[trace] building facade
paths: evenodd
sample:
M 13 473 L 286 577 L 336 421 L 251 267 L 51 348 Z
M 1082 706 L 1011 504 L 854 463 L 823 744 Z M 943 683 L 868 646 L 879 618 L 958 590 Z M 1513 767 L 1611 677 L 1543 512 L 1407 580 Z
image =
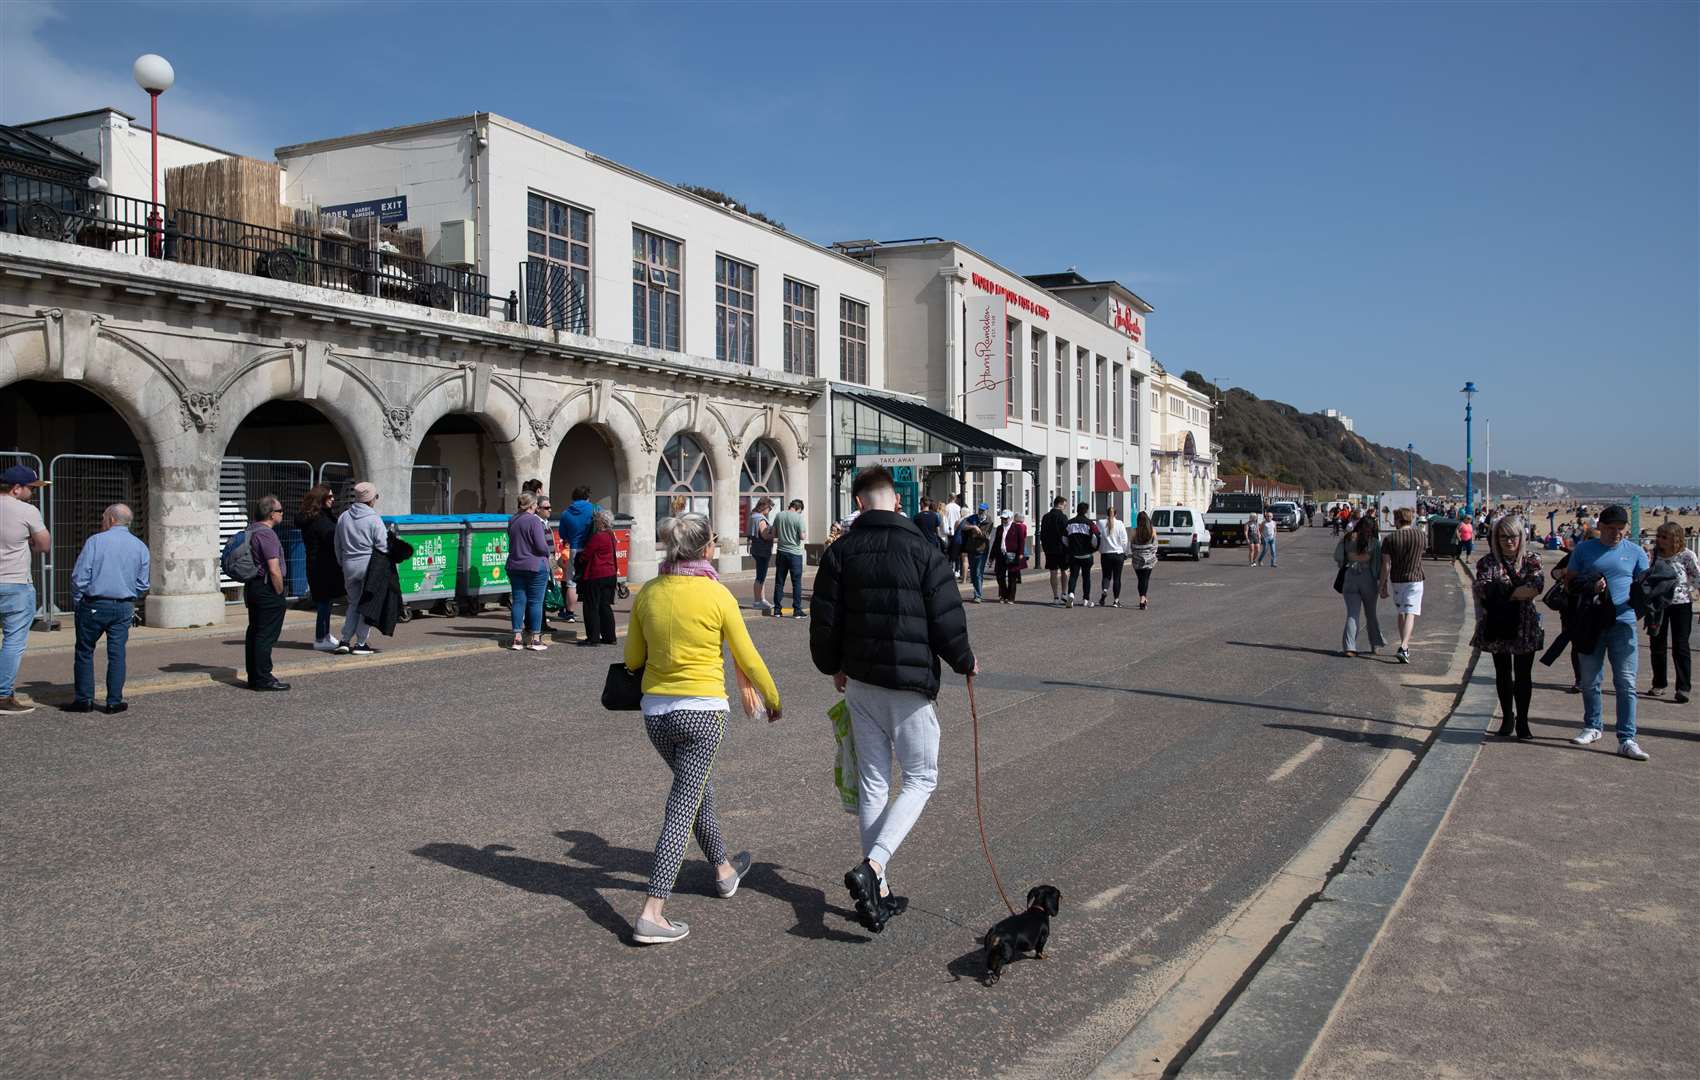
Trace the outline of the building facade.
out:
M 1168 371 L 1156 360 L 1151 363 L 1150 394 L 1150 488 L 1154 505 L 1179 505 L 1205 509 L 1217 487 L 1218 454 L 1209 437 L 1213 403 L 1210 397 Z

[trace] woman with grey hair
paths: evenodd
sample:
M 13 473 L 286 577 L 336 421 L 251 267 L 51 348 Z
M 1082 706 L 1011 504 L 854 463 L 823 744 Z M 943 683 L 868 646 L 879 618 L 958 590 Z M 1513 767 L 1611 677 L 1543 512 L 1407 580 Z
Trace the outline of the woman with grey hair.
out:
M 718 541 L 703 514 L 686 513 L 661 521 L 658 531 L 667 551 L 658 576 L 645 584 L 634 601 L 625 650 L 625 667 L 642 675 L 642 711 L 649 740 L 674 774 L 645 900 L 633 938 L 638 944 L 666 944 L 684 939 L 689 925 L 663 915 L 691 835 L 716 869 L 716 895 L 731 898 L 752 862 L 748 851 L 728 858 L 720 831 L 710 770 L 724 734 L 729 711 L 721 649 L 728 644 L 740 680 L 746 712 L 756 714 L 764 703 L 770 722 L 781 718 L 779 693 L 752 640 L 736 599 L 720 581 L 714 567 Z
M 1476 562 L 1474 588 L 1478 617 L 1471 645 L 1491 655 L 1503 719 L 1497 736 L 1532 740 L 1528 719 L 1532 690 L 1532 668 L 1535 655 L 1544 645 L 1544 632 L 1534 600 L 1541 595 L 1545 576 L 1537 553 L 1525 549 L 1526 528 L 1522 518 L 1511 513 L 1497 519 L 1488 534 L 1488 553 Z
M 581 548 L 574 556 L 574 572 L 584 613 L 584 635 L 578 644 L 582 647 L 616 644 L 616 637 L 612 607 L 617 581 L 617 563 L 612 514 L 608 510 L 599 508 L 593 514 L 590 530 Z

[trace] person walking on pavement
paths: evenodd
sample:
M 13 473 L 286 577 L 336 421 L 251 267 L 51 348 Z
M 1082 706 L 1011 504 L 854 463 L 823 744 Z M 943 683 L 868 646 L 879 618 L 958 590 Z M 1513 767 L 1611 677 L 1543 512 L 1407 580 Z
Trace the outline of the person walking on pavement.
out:
M 861 926 L 877 934 L 908 902 L 890 892 L 889 865 L 917 821 L 938 781 L 939 728 L 933 705 L 940 686 L 941 661 L 965 676 L 980 671 L 968 639 L 965 609 L 945 559 L 913 523 L 896 512 L 897 494 L 890 471 L 878 466 L 858 473 L 851 492 L 861 512 L 854 527 L 824 553 L 816 580 L 810 636 L 811 661 L 846 696 L 858 766 L 858 822 L 862 860 L 844 876 Z M 895 799 L 888 798 L 894 755 L 902 772 L 902 789 Z
M 635 925 L 634 941 L 641 944 L 668 944 L 684 939 L 690 931 L 687 923 L 668 919 L 664 912 L 691 836 L 716 869 L 716 894 L 723 899 L 734 896 L 752 861 L 747 850 L 728 859 L 718 819 L 716 791 L 711 774 L 730 711 L 725 685 L 722 648 L 729 645 L 735 668 L 765 703 L 770 723 L 781 718 L 781 697 L 749 634 L 735 597 L 719 580 L 714 566 L 718 542 L 703 514 L 683 513 L 664 520 L 658 528 L 665 555 L 657 576 L 642 587 L 633 603 L 624 657 L 626 669 L 642 673 L 641 711 L 649 740 L 673 774 L 662 830 L 657 840 L 645 903 Z
M 1607 505 L 1599 514 L 1598 537 L 1578 543 L 1563 574 L 1568 584 L 1585 575 L 1598 575 L 1595 590 L 1608 595 L 1615 616 L 1591 652 L 1580 657 L 1584 729 L 1570 741 L 1578 746 L 1588 745 L 1603 737 L 1602 676 L 1608 658 L 1611 664 L 1616 701 L 1616 730 L 1620 755 L 1635 761 L 1649 760 L 1636 739 L 1636 678 L 1638 671 L 1638 645 L 1635 613 L 1629 599 L 1633 580 L 1650 568 L 1646 551 L 1627 539 L 1628 511 L 1619 504 Z
M 336 524 L 335 551 L 344 579 L 347 607 L 339 645 L 334 648 L 335 655 L 372 655 L 378 651 L 368 643 L 370 629 L 361 612 L 367 570 L 373 551 L 388 552 L 388 537 L 383 521 L 375 508 L 380 496 L 376 486 L 369 482 L 360 482 L 352 490 L 353 503 L 339 516 Z
M 1258 515 L 1254 514 L 1247 517 L 1244 527 L 1248 549 L 1248 565 L 1258 565 L 1261 561 L 1261 540 L 1262 536 L 1261 521 Z
M 972 602 L 978 604 L 983 602 L 983 580 L 989 545 L 989 506 L 980 502 L 977 512 L 962 519 L 958 524 L 955 547 L 968 566 L 969 578 L 973 593 Z
M 35 555 L 48 551 L 52 541 L 39 509 L 30 504 L 35 492 L 46 485 L 31 468 L 19 465 L 0 471 L 0 715 L 21 715 L 34 711 L 35 706 L 16 698 L 16 681 L 36 612 L 37 601 L 32 566 Z
M 573 489 L 571 502 L 563 510 L 558 523 L 558 532 L 563 548 L 561 555 L 566 571 L 563 585 L 564 601 L 563 619 L 570 624 L 578 621 L 576 610 L 578 606 L 577 585 L 573 569 L 577 552 L 582 548 L 590 533 L 597 508 L 590 498 L 589 486 L 579 485 Z
M 1000 512 L 1001 524 L 993 543 L 992 555 L 998 586 L 1000 603 L 1014 604 L 1022 577 L 1022 572 L 1028 566 L 1027 549 L 1027 527 L 1024 516 L 1006 509 Z
M 1367 625 L 1370 655 L 1374 656 L 1386 643 L 1380 628 L 1377 607 L 1380 589 L 1381 545 L 1378 532 L 1373 523 L 1365 519 L 1360 521 L 1337 542 L 1334 557 L 1337 567 L 1345 569 L 1339 580 L 1347 614 L 1342 637 L 1342 656 L 1354 659 L 1357 654 L 1360 623 Z
M 106 714 L 118 714 L 129 708 L 124 699 L 127 639 L 137 603 L 150 587 L 150 557 L 147 545 L 129 531 L 134 515 L 129 507 L 119 502 L 106 508 L 102 517 L 102 530 L 87 539 L 71 572 L 71 589 L 76 638 L 74 658 L 74 698 L 66 711 L 86 713 L 94 710 L 94 648 L 103 634 L 107 638 Z
M 551 523 L 552 503 L 548 494 L 540 490 L 534 494 L 533 513 L 540 519 L 548 546 L 548 553 L 543 560 L 542 575 L 544 586 L 544 600 L 541 612 L 540 633 L 553 636 L 554 629 L 548 618 L 549 590 L 565 579 L 566 573 L 561 570 L 562 546 Z M 559 602 L 563 609 L 566 603 L 564 585 L 560 589 Z
M 255 691 L 286 691 L 291 687 L 273 676 L 272 651 L 281 633 L 287 610 L 285 560 L 281 542 L 274 529 L 284 516 L 281 501 L 274 495 L 265 495 L 256 501 L 247 539 L 256 573 L 244 582 L 244 597 L 250 621 L 245 635 L 245 664 L 248 688 Z
M 774 504 L 771 498 L 764 496 L 755 503 L 749 516 L 748 527 L 748 541 L 750 554 L 755 564 L 752 596 L 754 608 L 765 614 L 771 607 L 764 594 L 765 583 L 769 566 L 774 552 L 774 533 L 769 517 Z
M 1457 558 L 1467 564 L 1473 555 L 1474 528 L 1470 520 L 1466 519 L 1459 522 L 1456 534 L 1459 549 Z
M 1146 610 L 1148 606 L 1149 587 L 1152 573 L 1157 564 L 1159 556 L 1158 539 L 1148 513 L 1141 511 L 1138 515 L 1132 536 L 1129 551 L 1136 578 L 1140 610 Z M 1120 607 L 1118 598 L 1115 606 Z
M 314 649 L 323 652 L 334 652 L 341 643 L 330 631 L 333 602 L 344 594 L 345 586 L 342 572 L 336 558 L 335 541 L 336 524 L 334 510 L 335 496 L 330 486 L 321 484 L 308 490 L 294 519 L 295 527 L 302 533 L 309 591 L 315 607 Z
M 1052 507 L 1041 519 L 1038 538 L 1044 564 L 1049 572 L 1049 581 L 1053 596 L 1053 604 L 1061 606 L 1068 565 L 1067 543 L 1065 531 L 1068 521 L 1065 498 L 1059 495 L 1053 499 Z
M 1083 501 L 1078 504 L 1075 516 L 1068 521 L 1064 530 L 1069 560 L 1069 568 L 1065 607 L 1073 607 L 1077 581 L 1081 586 L 1081 603 L 1083 607 L 1091 607 L 1091 579 L 1093 558 L 1101 543 L 1100 531 L 1089 515 L 1089 504 Z
M 946 503 L 942 512 L 942 521 L 947 547 L 947 554 L 955 579 L 959 581 L 963 579 L 963 569 L 960 551 L 957 546 L 959 524 L 966 515 L 963 492 L 957 491 Z
M 1272 512 L 1266 511 L 1259 526 L 1261 544 L 1257 558 L 1257 563 L 1261 565 L 1263 558 L 1267 555 L 1270 567 L 1275 568 L 1277 564 L 1277 528 Z
M 1541 594 L 1545 578 L 1538 553 L 1525 549 L 1525 526 L 1520 516 L 1508 515 L 1497 520 L 1488 533 L 1489 551 L 1476 563 L 1473 590 L 1478 616 L 1471 645 L 1491 655 L 1503 722 L 1495 734 L 1527 741 L 1534 738 L 1529 727 L 1533 661 L 1544 643 L 1544 633 L 1535 601 Z
M 1700 591 L 1700 560 L 1693 551 L 1685 546 L 1685 536 L 1681 524 L 1668 520 L 1657 528 L 1653 564 L 1670 567 L 1677 579 L 1671 599 L 1665 607 L 1649 642 L 1653 675 L 1649 696 L 1660 697 L 1667 686 L 1667 643 L 1675 671 L 1674 704 L 1688 704 L 1692 686 L 1692 662 L 1690 642 L 1693 622 L 1693 602 L 1696 591 Z
M 1413 526 L 1414 512 L 1408 508 L 1400 508 L 1394 511 L 1395 528 L 1382 543 L 1379 595 L 1384 599 L 1392 595 L 1397 618 L 1399 641 L 1396 656 L 1399 663 L 1409 664 L 1409 648 L 1416 620 L 1421 614 L 1424 585 L 1422 558 L 1425 546 L 1423 531 Z M 1377 528 L 1373 515 L 1365 515 L 1371 529 Z
M 612 607 L 617 585 L 617 558 L 612 513 L 598 508 L 594 515 L 592 529 L 575 559 L 581 563 L 578 575 L 585 614 L 583 638 L 579 642 L 580 646 L 612 645 L 617 642 Z
M 1113 506 L 1107 508 L 1101 531 L 1101 589 L 1098 606 L 1106 606 L 1106 602 L 1113 600 L 1115 607 L 1120 608 L 1119 598 L 1122 582 L 1122 573 L 1129 549 L 1129 532 Z
M 924 536 L 934 540 L 942 549 L 944 545 L 942 517 L 935 508 L 935 501 L 928 498 L 921 498 L 919 505 L 919 510 L 913 520 Z
M 508 548 L 506 567 L 510 583 L 510 606 L 512 637 L 510 648 L 514 651 L 545 651 L 548 647 L 542 640 L 541 626 L 544 594 L 547 582 L 547 561 L 552 551 L 544 525 L 535 512 L 535 497 L 523 492 L 518 498 L 517 511 L 510 519 L 508 527 Z
M 792 588 L 792 618 L 806 618 L 802 605 L 803 573 L 806 548 L 806 521 L 802 513 L 804 506 L 802 499 L 792 499 L 784 511 L 775 516 L 772 528 L 776 544 L 777 564 L 774 577 L 775 583 L 771 614 L 776 617 L 783 615 L 783 593 L 787 576 L 790 576 Z

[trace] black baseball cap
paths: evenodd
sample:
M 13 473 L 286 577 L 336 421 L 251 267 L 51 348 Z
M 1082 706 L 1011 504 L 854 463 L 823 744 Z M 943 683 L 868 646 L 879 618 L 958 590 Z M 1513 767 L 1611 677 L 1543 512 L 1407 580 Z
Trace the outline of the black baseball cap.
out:
M 7 488 L 18 486 L 38 488 L 47 486 L 48 482 L 42 481 L 34 470 L 22 465 L 7 467 L 0 475 L 0 486 Z
M 1629 514 L 1626 508 L 1617 504 L 1612 504 L 1607 506 L 1600 512 L 1599 519 L 1600 524 L 1610 524 L 1627 525 L 1629 521 Z

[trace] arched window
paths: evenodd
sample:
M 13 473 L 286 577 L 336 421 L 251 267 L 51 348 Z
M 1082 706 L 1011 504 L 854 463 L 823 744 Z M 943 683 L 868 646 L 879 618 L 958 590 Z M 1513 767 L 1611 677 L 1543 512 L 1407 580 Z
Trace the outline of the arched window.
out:
M 676 496 L 684 500 L 684 512 L 697 512 L 712 517 L 712 468 L 709 459 L 694 437 L 681 433 L 670 440 L 661 456 L 656 473 L 656 522 L 673 515 L 672 502 Z
M 747 538 L 749 531 L 749 517 L 758 501 L 765 496 L 774 500 L 775 509 L 782 509 L 786 503 L 784 467 L 778 446 L 769 439 L 758 439 L 745 454 L 740 472 L 739 525 L 740 537 Z

